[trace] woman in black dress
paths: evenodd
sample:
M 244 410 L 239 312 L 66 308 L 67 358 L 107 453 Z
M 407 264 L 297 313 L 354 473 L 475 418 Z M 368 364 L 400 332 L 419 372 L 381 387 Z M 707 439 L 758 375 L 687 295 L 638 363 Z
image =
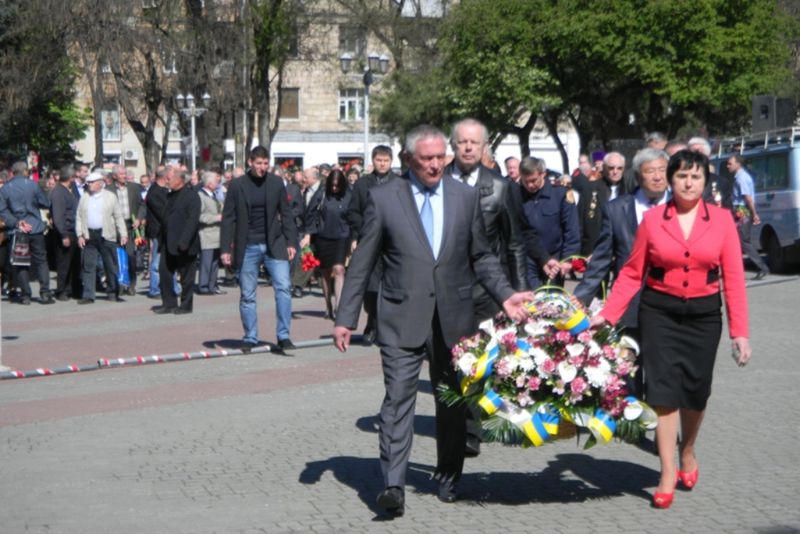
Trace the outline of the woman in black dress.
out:
M 309 206 L 310 211 L 308 225 L 312 246 L 320 263 L 322 286 L 326 304 L 326 318 L 334 319 L 344 281 L 346 259 L 350 245 L 350 231 L 346 216 L 352 196 L 344 173 L 339 169 L 331 171 L 325 183 L 325 191 L 315 206 Z

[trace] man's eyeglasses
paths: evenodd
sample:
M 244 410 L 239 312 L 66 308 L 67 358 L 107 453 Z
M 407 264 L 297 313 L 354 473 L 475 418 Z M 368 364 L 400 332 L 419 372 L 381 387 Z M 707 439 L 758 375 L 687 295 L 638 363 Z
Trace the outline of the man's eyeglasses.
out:
M 607 166 L 606 168 L 610 170 L 624 170 L 624 166 Z

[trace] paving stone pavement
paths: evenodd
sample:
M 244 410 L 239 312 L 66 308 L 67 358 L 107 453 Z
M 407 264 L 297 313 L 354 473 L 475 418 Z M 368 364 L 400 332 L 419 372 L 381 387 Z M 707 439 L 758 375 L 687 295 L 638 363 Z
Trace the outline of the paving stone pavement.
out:
M 377 455 L 376 415 L 383 393 L 377 349 L 355 346 L 344 355 L 329 347 L 297 350 L 292 358 L 263 354 L 0 382 L 0 499 L 3 511 L 0 532 L 126 533 L 451 532 L 686 532 L 777 533 L 800 532 L 800 454 L 797 409 L 800 368 L 796 317 L 800 278 L 773 276 L 749 288 L 754 360 L 742 370 L 731 362 L 729 345 L 723 336 L 717 362 L 714 389 L 698 444 L 699 484 L 692 492 L 678 492 L 671 510 L 650 509 L 648 501 L 658 479 L 658 458 L 648 451 L 618 442 L 584 451 L 572 440 L 559 441 L 535 450 L 484 444 L 481 456 L 467 460 L 460 501 L 450 506 L 437 501 L 431 474 L 435 459 L 433 404 L 429 382 L 423 381 L 418 401 L 405 517 L 386 522 L 373 502 L 382 487 Z M 53 306 L 48 313 L 69 313 L 68 308 Z M 15 311 L 3 302 L 3 320 Z M 238 324 L 234 307 L 223 311 Z M 306 335 L 325 335 L 320 326 Z M 175 336 L 184 327 L 175 323 Z

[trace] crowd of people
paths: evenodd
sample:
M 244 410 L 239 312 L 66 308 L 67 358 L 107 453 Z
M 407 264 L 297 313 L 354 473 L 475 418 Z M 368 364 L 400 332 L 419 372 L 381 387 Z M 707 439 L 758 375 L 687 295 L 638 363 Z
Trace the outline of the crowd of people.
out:
M 302 297 L 313 276 L 321 285 L 337 348 L 346 351 L 363 307 L 367 317 L 363 339 L 380 347 L 387 391 L 381 410 L 380 449 L 385 488 L 377 500 L 392 516 L 404 513 L 404 481 L 410 454 L 414 404 L 422 361 L 428 359 L 434 389 L 442 383 L 458 388 L 449 348 L 502 310 L 512 319 L 524 318 L 531 291 L 544 286 L 562 286 L 580 258 L 586 266 L 573 295 L 587 307 L 613 283 L 611 297 L 592 321 L 617 323 L 642 344 L 643 370 L 629 389 L 654 405 L 659 417 L 657 441 L 663 470 L 653 505 L 668 508 L 677 482 L 693 488 L 698 471 L 694 445 L 710 391 L 712 369 L 720 335 L 720 280 L 729 312 L 730 331 L 740 365 L 750 358 L 742 252 L 753 260 L 762 279 L 769 271 L 750 242 L 750 226 L 758 223 L 752 179 L 739 155 L 726 162 L 732 179 L 717 174 L 707 163 L 711 148 L 706 138 L 670 141 L 658 133 L 649 135 L 629 166 L 622 152 L 582 154 L 572 175 L 551 172 L 541 158 L 506 158 L 504 177 L 490 152 L 487 128 L 474 118 L 455 123 L 449 139 L 435 127 L 421 126 L 408 133 L 401 156 L 406 172 L 401 176 L 392 171 L 393 149 L 382 145 L 372 151 L 370 172 L 324 164 L 303 169 L 270 167 L 270 154 L 263 146 L 251 149 L 246 170 L 191 172 L 180 166 L 164 165 L 138 180 L 120 164 L 107 171 L 82 164 L 67 165 L 35 184 L 24 161 L 0 173 L 0 223 L 3 233 L 0 262 L 4 287 L 13 303 L 31 304 L 30 275 L 38 279 L 42 305 L 75 298 L 81 306 L 93 303 L 99 288 L 115 303 L 137 294 L 137 279 L 148 280 L 147 297 L 162 299 L 154 314 L 190 314 L 194 295 L 224 294 L 220 286 L 239 286 L 244 353 L 262 343 L 257 328 L 257 280 L 266 273 L 275 293 L 277 351 L 296 348 L 291 339 L 292 299 Z M 446 405 L 436 398 L 439 500 L 452 503 L 466 457 L 480 454 L 480 416 L 461 406 Z M 317 270 L 301 269 L 301 256 L 311 250 L 320 263 Z M 51 290 L 48 255 L 55 261 L 56 289 Z

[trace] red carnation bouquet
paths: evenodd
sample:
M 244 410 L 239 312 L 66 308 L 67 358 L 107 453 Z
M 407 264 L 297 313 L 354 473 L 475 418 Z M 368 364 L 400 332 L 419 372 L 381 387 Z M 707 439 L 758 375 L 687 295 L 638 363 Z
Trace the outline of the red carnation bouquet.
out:
M 312 271 L 321 265 L 320 261 L 316 258 L 313 252 L 310 247 L 304 247 L 301 252 L 301 266 L 303 271 L 306 272 Z

